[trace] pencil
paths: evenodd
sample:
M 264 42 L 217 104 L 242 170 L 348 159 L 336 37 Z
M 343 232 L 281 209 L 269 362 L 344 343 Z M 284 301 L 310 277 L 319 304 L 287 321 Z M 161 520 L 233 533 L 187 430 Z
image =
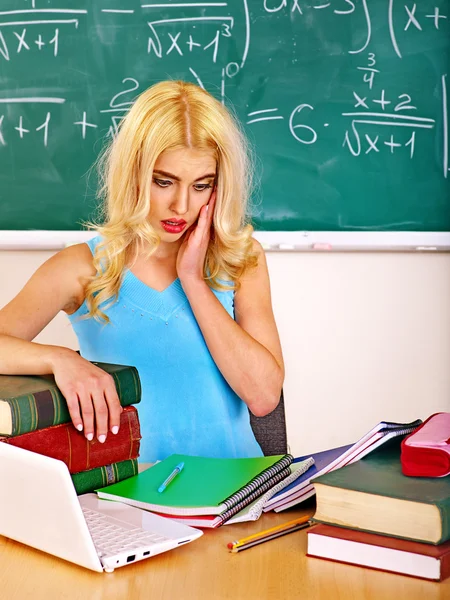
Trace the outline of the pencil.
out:
M 308 521 L 297 525 L 274 532 L 264 537 L 258 538 L 246 543 L 233 547 L 230 551 L 233 553 L 237 553 L 270 540 L 286 535 L 293 532 L 301 530 L 310 526 L 313 524 L 313 521 L 309 520 Z
M 227 546 L 230 549 L 234 548 L 241 545 L 245 544 L 250 541 L 257 539 L 261 537 L 265 537 L 269 534 L 280 531 L 293 526 L 302 524 L 306 522 L 310 519 L 310 515 L 296 519 L 286 522 L 282 524 L 260 532 L 233 542 L 228 543 Z

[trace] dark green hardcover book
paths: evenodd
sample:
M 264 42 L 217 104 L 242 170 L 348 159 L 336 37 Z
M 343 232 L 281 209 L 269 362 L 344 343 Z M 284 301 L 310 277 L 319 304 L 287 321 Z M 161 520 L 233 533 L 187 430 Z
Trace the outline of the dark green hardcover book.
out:
M 0 435 L 15 436 L 51 426 L 69 422 L 71 420 L 66 401 L 56 384 L 53 375 L 36 376 L 0 375 Z M 117 392 L 122 406 L 127 406 L 139 403 L 141 398 L 141 386 L 138 372 L 135 367 L 102 363 L 94 363 L 113 377 Z
M 119 462 L 74 474 L 71 476 L 77 495 L 93 492 L 97 488 L 113 484 L 126 479 L 138 473 L 138 464 L 136 459 L 132 459 Z
M 386 449 L 377 451 L 354 463 L 321 476 L 314 480 L 317 498 L 317 509 L 314 517 L 316 521 L 402 538 L 434 544 L 442 543 L 450 538 L 450 476 L 435 478 L 411 477 L 402 474 L 400 458 L 400 447 L 398 443 Z

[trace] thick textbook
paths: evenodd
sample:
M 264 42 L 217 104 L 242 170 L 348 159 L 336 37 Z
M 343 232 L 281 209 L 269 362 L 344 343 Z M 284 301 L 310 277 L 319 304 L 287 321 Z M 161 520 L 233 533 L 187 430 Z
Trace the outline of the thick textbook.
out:
M 306 500 L 315 494 L 314 479 L 321 475 L 359 460 L 381 446 L 387 443 L 393 438 L 402 437 L 414 431 L 422 424 L 420 419 L 410 423 L 399 423 L 384 421 L 379 423 L 353 444 L 340 447 L 297 458 L 293 461 L 303 461 L 310 455 L 314 460 L 314 464 L 304 475 L 281 491 L 274 495 L 266 504 L 264 511 L 274 510 L 279 512 Z
M 0 375 L 0 435 L 15 436 L 71 421 L 65 398 L 59 390 L 52 375 L 36 376 Z M 113 377 L 118 395 L 122 406 L 128 406 L 140 402 L 141 396 L 141 386 L 138 372 L 135 367 L 102 363 L 92 363 L 107 372 Z
M 77 495 L 93 492 L 98 487 L 112 484 L 121 481 L 137 474 L 138 472 L 138 464 L 136 459 L 131 459 L 84 471 L 71 475 L 72 479 Z
M 276 478 L 281 472 L 284 478 L 290 474 L 289 467 L 293 460 L 290 454 L 265 457 L 224 459 L 174 454 L 134 477 L 108 487 L 96 490 L 100 498 L 121 501 L 148 510 L 169 515 L 218 515 L 236 507 L 256 493 L 261 494 L 267 491 L 265 484 L 272 485 Z M 184 467 L 162 494 L 157 489 L 181 461 Z
M 0 442 L 10 444 L 40 454 L 61 460 L 67 465 L 71 474 L 126 460 L 135 459 L 139 456 L 139 451 L 141 435 L 137 410 L 132 406 L 124 408 L 121 414 L 119 431 L 116 435 L 109 433 L 106 440 L 102 445 L 95 437 L 91 442 L 87 440 L 83 433 L 76 430 L 72 423 L 66 423 L 27 433 L 17 436 L 0 438 Z
M 403 574 L 426 579 L 440 581 L 450 576 L 450 541 L 437 546 L 401 539 L 323 524 L 316 524 L 307 532 L 307 556 L 316 557 L 379 570 Z
M 423 542 L 435 544 L 440 544 L 450 539 L 450 477 L 438 478 L 409 477 L 402 474 L 400 459 L 400 444 L 398 443 L 388 448 L 382 449 L 353 464 L 321 476 L 315 480 L 317 500 L 317 509 L 314 519 L 320 522 Z

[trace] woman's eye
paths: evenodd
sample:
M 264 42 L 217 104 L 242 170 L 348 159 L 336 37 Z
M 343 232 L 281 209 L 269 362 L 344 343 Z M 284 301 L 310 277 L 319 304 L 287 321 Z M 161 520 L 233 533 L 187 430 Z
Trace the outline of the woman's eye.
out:
M 168 187 L 173 183 L 169 180 L 165 180 L 154 178 L 153 181 L 159 186 L 164 188 L 167 187 Z
M 193 186 L 196 191 L 203 191 L 207 189 L 211 189 L 212 187 L 212 185 L 208 184 L 197 184 Z

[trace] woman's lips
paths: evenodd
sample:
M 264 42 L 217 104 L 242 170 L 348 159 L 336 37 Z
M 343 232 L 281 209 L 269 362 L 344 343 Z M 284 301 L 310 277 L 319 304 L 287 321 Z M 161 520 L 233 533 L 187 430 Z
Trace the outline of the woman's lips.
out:
M 162 226 L 165 231 L 169 233 L 177 234 L 183 231 L 186 226 L 186 222 L 183 220 L 168 220 L 164 221 L 161 221 Z

